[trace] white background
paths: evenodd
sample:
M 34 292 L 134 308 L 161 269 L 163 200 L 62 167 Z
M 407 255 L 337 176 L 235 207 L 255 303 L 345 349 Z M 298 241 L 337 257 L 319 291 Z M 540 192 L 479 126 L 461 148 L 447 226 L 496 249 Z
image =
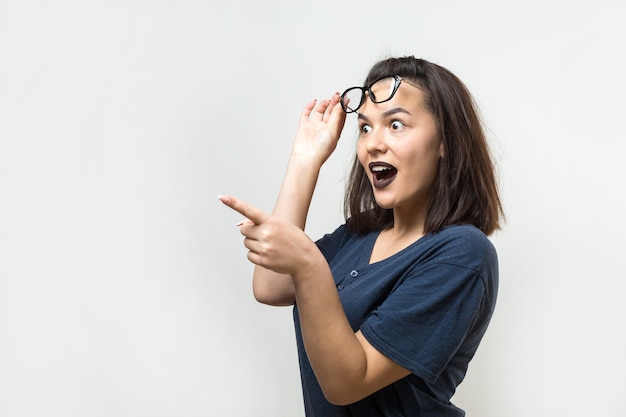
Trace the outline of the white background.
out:
M 623 0 L 502 2 L 497 0 L 420 2 L 367 0 L 298 2 L 280 1 L 0 0 L 0 416 L 303 416 L 290 308 L 265 307 L 252 301 L 250 270 L 236 225 L 240 218 L 217 202 L 217 194 L 233 194 L 270 211 L 276 196 L 300 110 L 309 101 L 361 83 L 372 63 L 392 55 L 412 54 L 446 66 L 466 82 L 481 107 L 497 164 L 508 221 L 504 229 L 492 237 L 501 258 L 501 286 L 497 309 L 491 326 L 454 401 L 472 417 L 624 416 L 626 357 L 624 281 L 624 123 L 626 88 L 626 4 Z M 340 224 L 344 180 L 354 147 L 353 120 L 349 121 L 339 147 L 322 171 L 307 231 L 314 239 Z

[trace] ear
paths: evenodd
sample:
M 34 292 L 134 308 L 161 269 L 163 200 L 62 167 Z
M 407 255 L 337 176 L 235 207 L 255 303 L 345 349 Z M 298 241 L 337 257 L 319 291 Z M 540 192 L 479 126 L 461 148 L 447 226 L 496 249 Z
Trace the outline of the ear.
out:
M 440 158 L 443 158 L 445 154 L 444 149 L 444 145 L 443 141 L 440 141 L 440 147 L 439 152 Z

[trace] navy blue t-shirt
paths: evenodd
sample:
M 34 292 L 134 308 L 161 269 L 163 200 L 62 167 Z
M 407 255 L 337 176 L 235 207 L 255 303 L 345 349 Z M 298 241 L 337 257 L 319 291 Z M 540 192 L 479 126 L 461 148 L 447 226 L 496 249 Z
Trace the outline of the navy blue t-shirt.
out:
M 408 376 L 353 404 L 346 406 L 335 406 L 326 401 L 312 370 L 304 349 L 296 305 L 293 309 L 306 415 L 310 417 L 350 416 L 355 417 L 395 417 L 418 416 L 423 417 L 464 416 L 464 412 L 451 403 L 450 399 L 465 376 L 468 364 L 475 352 L 486 330 L 495 306 L 498 283 L 498 267 L 496 251 L 488 238 L 478 229 L 469 225 L 450 226 L 437 233 L 428 234 L 401 251 L 384 260 L 368 264 L 379 231 L 363 235 L 352 234 L 342 225 L 332 233 L 322 238 L 316 243 L 329 263 L 345 313 L 354 331 L 360 330 L 367 340 L 380 352 L 411 372 Z

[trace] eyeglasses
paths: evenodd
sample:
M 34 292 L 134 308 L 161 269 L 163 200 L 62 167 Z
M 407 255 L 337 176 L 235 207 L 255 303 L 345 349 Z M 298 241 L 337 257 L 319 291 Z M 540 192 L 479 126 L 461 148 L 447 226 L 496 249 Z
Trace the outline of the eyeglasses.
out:
M 368 86 L 362 87 L 351 87 L 344 91 L 340 97 L 340 102 L 343 109 L 346 113 L 356 112 L 365 102 L 367 94 L 373 103 L 382 103 L 391 100 L 394 96 L 402 81 L 417 88 L 421 87 L 400 76 L 396 75 L 381 78 L 375 81 Z

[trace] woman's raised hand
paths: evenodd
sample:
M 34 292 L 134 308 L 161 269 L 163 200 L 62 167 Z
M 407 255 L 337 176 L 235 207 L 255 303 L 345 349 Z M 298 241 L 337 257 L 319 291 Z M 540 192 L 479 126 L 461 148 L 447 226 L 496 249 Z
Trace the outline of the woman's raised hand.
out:
M 307 104 L 301 114 L 299 125 L 293 145 L 292 152 L 292 156 L 310 158 L 321 166 L 328 158 L 335 149 L 345 122 L 346 115 L 339 103 L 339 93 L 335 93 L 330 99 L 324 100 L 318 103 L 317 100 L 313 100 Z
M 319 263 L 325 263 L 325 259 L 315 244 L 303 231 L 310 202 L 317 179 L 318 170 L 335 149 L 345 122 L 346 115 L 339 103 L 340 93 L 335 93 L 330 99 L 319 102 L 313 100 L 306 105 L 301 114 L 290 160 L 280 193 L 271 216 L 248 203 L 231 196 L 220 196 L 220 201 L 248 219 L 239 224 L 240 232 L 245 236 L 244 245 L 248 250 L 248 259 L 253 263 L 264 268 L 255 270 L 263 273 L 255 273 L 255 280 L 262 281 L 266 284 L 280 281 L 276 276 L 266 276 L 266 271 L 294 276 L 300 271 L 310 270 L 310 266 Z

